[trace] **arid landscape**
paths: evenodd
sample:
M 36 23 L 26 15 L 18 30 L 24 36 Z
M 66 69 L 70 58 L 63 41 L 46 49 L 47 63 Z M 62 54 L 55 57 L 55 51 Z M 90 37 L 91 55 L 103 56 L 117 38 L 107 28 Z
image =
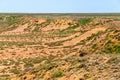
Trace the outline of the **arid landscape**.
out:
M 0 14 L 0 80 L 120 80 L 120 16 L 118 15 L 115 16 L 111 15 L 103 16 L 105 15 L 88 15 L 88 16 L 73 14 L 38 14 L 34 15 L 26 14 Z

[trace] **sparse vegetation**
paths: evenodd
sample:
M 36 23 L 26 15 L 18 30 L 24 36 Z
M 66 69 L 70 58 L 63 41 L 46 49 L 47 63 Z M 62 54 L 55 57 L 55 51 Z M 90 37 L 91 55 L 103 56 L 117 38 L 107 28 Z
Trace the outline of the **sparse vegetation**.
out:
M 53 78 L 55 78 L 63 76 L 63 71 L 59 69 L 59 70 L 54 71 L 52 75 Z
M 96 17 L 83 17 L 78 15 L 74 16 L 69 14 L 62 14 L 65 16 L 55 15 L 57 16 L 51 15 L 44 15 L 40 14 L 42 15 L 0 15 L 0 80 L 17 80 L 15 79 L 22 80 L 51 80 L 55 79 L 60 80 L 58 79 L 65 80 L 90 80 L 99 79 L 101 80 L 114 78 L 115 80 L 119 80 L 120 77 L 119 73 L 120 53 L 120 37 L 119 35 L 120 33 L 119 18 L 113 17 L 113 16 L 108 18 L 103 16 L 98 19 L 97 15 Z
M 110 53 L 115 54 L 120 54 L 120 44 L 116 42 L 117 43 L 110 41 L 109 40 L 106 44 L 105 49 L 103 51 L 106 53 L 112 54 Z
M 11 69 L 10 72 L 16 74 L 21 74 L 22 71 L 18 69 Z
M 79 24 L 83 26 L 84 25 L 88 24 L 89 23 L 94 19 L 90 18 L 82 18 L 78 21 L 79 23 Z

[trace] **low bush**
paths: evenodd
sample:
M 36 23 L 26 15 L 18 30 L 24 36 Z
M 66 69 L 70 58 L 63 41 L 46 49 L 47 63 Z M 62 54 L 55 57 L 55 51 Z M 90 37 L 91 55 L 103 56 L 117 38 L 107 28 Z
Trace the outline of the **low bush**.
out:
M 59 69 L 59 70 L 54 71 L 52 75 L 52 78 L 55 78 L 63 76 L 63 71 Z

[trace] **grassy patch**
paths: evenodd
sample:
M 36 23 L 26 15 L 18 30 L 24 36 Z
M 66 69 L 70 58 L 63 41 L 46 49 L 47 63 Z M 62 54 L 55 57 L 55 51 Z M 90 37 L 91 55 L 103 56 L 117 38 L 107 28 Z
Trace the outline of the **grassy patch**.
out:
M 55 42 L 47 43 L 45 44 L 52 47 L 57 46 L 61 46 L 62 45 L 62 41 L 59 41 Z
M 52 78 L 55 78 L 63 76 L 63 71 L 59 69 L 59 70 L 54 71 L 52 74 Z
M 22 70 L 14 68 L 15 69 L 11 69 L 10 72 L 15 74 L 19 74 L 23 71 Z
M 16 16 L 10 16 L 6 17 L 6 23 L 9 25 L 16 24 L 14 23 L 19 23 L 21 20 L 21 18 Z
M 120 44 L 116 42 L 108 41 L 105 46 L 104 50 L 102 50 L 106 53 L 115 54 L 120 54 Z
M 0 80 L 10 80 L 9 76 L 10 78 L 10 76 L 6 74 L 2 75 L 0 75 Z
M 85 25 L 89 23 L 94 19 L 91 18 L 82 18 L 77 22 L 81 25 Z
M 13 46 L 14 45 L 19 46 L 30 45 L 41 44 L 41 42 L 14 42 L 4 41 L 0 41 L 0 45 L 3 46 Z
M 114 57 L 110 59 L 106 62 L 109 64 L 119 64 L 120 63 L 120 59 L 116 57 Z
M 74 30 L 80 26 L 77 24 L 78 25 L 70 26 L 67 28 L 66 29 L 55 32 L 53 33 L 56 34 L 72 34 L 78 32 L 80 31 L 78 31 Z

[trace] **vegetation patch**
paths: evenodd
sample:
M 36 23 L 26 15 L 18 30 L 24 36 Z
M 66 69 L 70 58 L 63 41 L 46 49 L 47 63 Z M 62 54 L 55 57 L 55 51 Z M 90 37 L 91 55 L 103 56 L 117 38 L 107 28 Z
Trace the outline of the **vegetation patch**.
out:
M 79 25 L 83 25 L 82 26 L 87 24 L 91 22 L 92 22 L 93 19 L 91 18 L 82 18 L 78 21 Z
M 103 52 L 110 54 L 120 54 L 120 44 L 116 42 L 108 41 L 106 44 L 104 49 Z
M 63 75 L 63 71 L 59 69 L 59 70 L 54 71 L 52 74 L 52 78 L 62 77 Z

